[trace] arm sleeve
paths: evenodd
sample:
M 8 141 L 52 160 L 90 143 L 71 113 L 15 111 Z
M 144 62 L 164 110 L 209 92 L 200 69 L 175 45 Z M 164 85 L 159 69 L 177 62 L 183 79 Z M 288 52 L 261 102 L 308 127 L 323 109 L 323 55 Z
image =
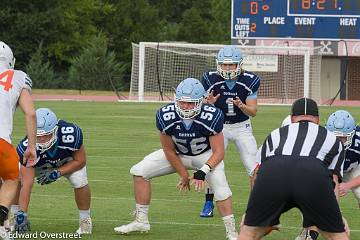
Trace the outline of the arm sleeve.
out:
M 257 92 L 252 92 L 254 93 L 249 94 L 246 99 L 256 99 L 257 97 Z
M 223 111 L 218 110 L 216 115 L 215 116 L 213 121 L 212 124 L 211 128 L 214 129 L 214 134 L 220 133 L 223 129 L 224 116 L 222 112 Z
M 20 164 L 24 165 L 23 163 L 23 159 L 24 153 L 26 149 L 23 143 L 24 143 L 24 140 L 22 140 L 17 146 L 16 150 L 19 157 L 20 163 Z
M 201 82 L 203 86 L 206 91 L 210 88 L 211 85 L 209 77 L 208 72 L 206 72 L 202 75 Z
M 80 148 L 83 144 L 83 133 L 80 127 L 79 127 L 75 125 L 74 124 L 75 132 L 75 138 L 77 139 L 75 139 L 73 148 L 76 149 L 80 149 Z
M 256 94 L 260 86 L 260 77 L 256 75 L 255 76 L 255 77 L 251 84 L 250 84 L 249 88 L 250 88 L 252 92 L 253 93 L 249 95 L 249 96 L 255 93 Z
M 165 124 L 162 117 L 161 110 L 158 110 L 156 114 L 156 126 L 159 131 L 163 132 L 164 127 L 165 129 Z

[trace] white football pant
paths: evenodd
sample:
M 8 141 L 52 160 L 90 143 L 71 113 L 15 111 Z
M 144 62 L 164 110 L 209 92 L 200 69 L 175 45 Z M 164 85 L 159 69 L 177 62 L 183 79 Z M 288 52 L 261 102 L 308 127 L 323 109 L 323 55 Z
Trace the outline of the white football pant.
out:
M 170 174 L 177 172 L 171 165 L 167 159 L 162 149 L 160 149 L 148 155 L 141 161 L 135 165 L 130 169 L 130 173 L 135 176 L 140 176 L 147 180 L 157 177 Z M 224 170 L 224 163 L 222 160 L 213 170 L 206 175 L 206 180 L 214 192 L 214 196 L 216 201 L 220 201 L 225 200 L 231 196 L 232 194 L 227 181 Z M 201 168 L 208 160 L 212 154 L 212 150 L 210 150 L 202 154 L 195 156 L 179 155 L 180 158 L 185 167 L 189 170 L 197 170 Z
M 256 140 L 254 136 L 252 131 L 252 127 L 250 119 L 243 122 L 232 124 L 224 124 L 223 135 L 224 133 L 224 143 L 225 149 L 227 148 L 229 141 L 233 140 L 235 143 L 238 152 L 248 175 L 251 176 L 257 164 L 256 161 L 257 145 Z
M 86 166 L 83 167 L 83 168 L 70 174 L 66 175 L 63 176 L 66 177 L 74 189 L 75 188 L 81 188 L 87 185 L 88 185 L 88 181 L 87 176 Z M 41 171 L 50 171 L 54 170 L 50 164 L 48 165 L 44 165 L 38 168 L 36 168 L 36 177 L 38 177 L 40 175 Z M 63 160 L 64 164 L 68 161 L 72 161 L 72 159 L 71 157 Z
M 360 165 L 357 166 L 357 167 L 348 172 L 344 172 L 343 182 L 347 182 L 359 176 L 360 176 Z M 352 189 L 352 193 L 353 192 L 355 196 L 358 201 L 359 207 L 360 205 L 360 186 L 357 187 Z

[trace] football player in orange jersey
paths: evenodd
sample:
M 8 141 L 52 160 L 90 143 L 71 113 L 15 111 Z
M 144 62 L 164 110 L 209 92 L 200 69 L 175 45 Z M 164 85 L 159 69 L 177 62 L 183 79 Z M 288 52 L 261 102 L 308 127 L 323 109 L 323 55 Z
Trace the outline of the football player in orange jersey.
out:
M 11 144 L 11 135 L 13 127 L 13 117 L 18 104 L 25 114 L 25 121 L 29 143 L 24 156 L 24 161 L 28 167 L 36 163 L 36 115 L 33 102 L 30 93 L 32 85 L 32 81 L 26 73 L 18 70 L 14 70 L 15 59 L 9 46 L 0 40 L 0 177 L 3 181 L 0 191 L 0 238 L 5 239 L 9 239 L 9 235 L 3 226 L 9 211 L 9 207 L 15 197 L 19 184 L 19 159 L 16 150 Z

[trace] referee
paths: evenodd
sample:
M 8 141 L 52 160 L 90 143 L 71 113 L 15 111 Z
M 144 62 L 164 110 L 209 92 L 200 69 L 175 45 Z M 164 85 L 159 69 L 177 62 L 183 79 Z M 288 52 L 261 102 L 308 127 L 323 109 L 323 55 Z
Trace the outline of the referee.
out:
M 303 216 L 303 227 L 316 226 L 325 239 L 349 239 L 346 233 L 338 203 L 338 191 L 337 186 L 341 180 L 344 157 L 343 143 L 336 139 L 335 135 L 319 125 L 319 113 L 317 104 L 314 100 L 307 98 L 302 98 L 295 101 L 292 106 L 291 119 L 292 124 L 273 130 L 264 141 L 261 151 L 261 163 L 254 186 L 248 202 L 245 218 L 239 235 L 238 240 L 249 240 L 260 239 L 274 226 L 280 224 L 279 219 L 281 214 L 295 207 L 301 211 Z

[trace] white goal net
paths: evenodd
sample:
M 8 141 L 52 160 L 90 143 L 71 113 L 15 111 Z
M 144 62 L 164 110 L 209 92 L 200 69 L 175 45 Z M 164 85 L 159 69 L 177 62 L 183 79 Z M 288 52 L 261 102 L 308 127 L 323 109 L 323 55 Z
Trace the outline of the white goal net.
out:
M 133 52 L 131 81 L 129 99 L 141 101 L 168 101 L 173 99 L 174 91 L 179 82 L 186 78 L 191 77 L 199 79 L 205 71 L 216 69 L 216 54 L 223 45 L 207 44 L 167 43 L 140 42 L 142 43 L 132 45 Z M 321 56 L 311 55 L 311 49 L 306 47 L 266 46 L 238 46 L 244 56 L 244 69 L 255 73 L 261 77 L 261 84 L 258 93 L 258 97 L 259 103 L 292 103 L 293 100 L 302 97 L 310 97 L 314 99 L 320 99 L 320 82 Z

